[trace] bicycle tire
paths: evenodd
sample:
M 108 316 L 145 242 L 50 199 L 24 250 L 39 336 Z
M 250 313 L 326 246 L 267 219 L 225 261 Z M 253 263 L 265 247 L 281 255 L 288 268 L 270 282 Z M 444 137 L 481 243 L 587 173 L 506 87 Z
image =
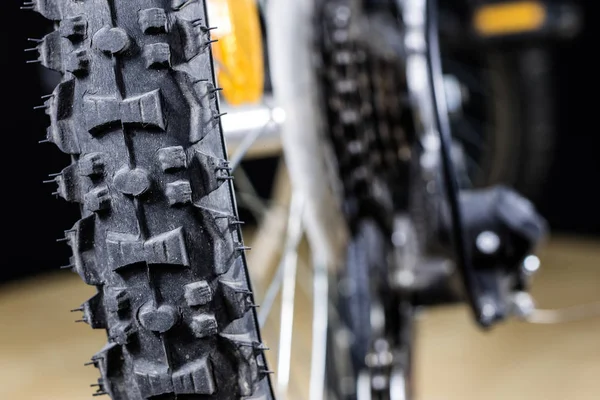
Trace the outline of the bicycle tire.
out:
M 51 122 L 46 139 L 71 156 L 73 163 L 51 178 L 59 185 L 56 194 L 68 201 L 78 203 L 83 216 L 64 237 L 73 250 L 70 266 L 86 283 L 97 287 L 97 293 L 77 310 L 83 311 L 82 321 L 94 328 L 107 330 L 108 342 L 90 361 L 101 371 L 95 395 L 108 395 L 114 400 L 228 399 L 239 398 L 272 399 L 272 395 L 247 268 L 221 125 L 206 8 L 204 0 L 104 0 L 92 1 L 36 0 L 24 5 L 54 22 L 56 30 L 35 42 L 41 64 L 62 74 L 62 81 L 44 103 Z
M 554 147 L 557 133 L 554 122 L 555 101 L 552 80 L 552 65 L 548 50 L 540 47 L 526 47 L 507 54 L 499 51 L 488 56 L 489 64 L 494 67 L 494 73 L 490 79 L 497 101 L 489 108 L 498 129 L 490 139 L 490 146 L 495 150 L 485 158 L 489 161 L 484 166 L 485 174 L 483 178 L 485 185 L 500 184 L 507 184 L 529 197 L 537 199 L 541 193 L 554 157 Z

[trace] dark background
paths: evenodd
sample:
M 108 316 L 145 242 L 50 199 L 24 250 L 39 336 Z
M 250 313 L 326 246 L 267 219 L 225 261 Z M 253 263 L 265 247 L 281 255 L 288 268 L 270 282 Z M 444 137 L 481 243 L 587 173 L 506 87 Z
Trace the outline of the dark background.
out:
M 2 261 L 0 268 L 0 282 L 40 271 L 56 269 L 61 265 L 68 264 L 69 250 L 65 244 L 56 242 L 77 218 L 77 208 L 51 195 L 56 186 L 41 183 L 51 173 L 60 172 L 70 161 L 51 144 L 38 144 L 44 137 L 49 121 L 43 110 L 32 110 L 33 106 L 42 105 L 41 95 L 49 93 L 43 91 L 40 64 L 25 64 L 25 60 L 33 58 L 33 53 L 24 53 L 23 49 L 33 46 L 26 41 L 27 37 L 40 38 L 50 29 L 49 23 L 35 13 L 19 10 L 20 2 L 16 0 L 0 1 L 0 14 L 3 22 L 0 28 L 0 77 L 3 83 L 3 94 L 0 109 L 0 116 L 3 122 L 1 168 L 3 181 L 2 210 L 3 214 Z M 596 124 L 600 111 L 598 97 L 598 25 L 592 8 L 594 1 L 584 3 L 584 27 L 580 35 L 573 41 L 556 44 L 553 54 L 558 103 L 556 121 L 560 133 L 550 176 L 537 203 L 542 213 L 550 222 L 554 233 L 600 234 L 600 130 Z M 274 162 L 254 162 L 247 165 L 250 175 L 261 176 L 272 173 Z M 263 182 L 262 193 L 268 195 L 268 186 Z

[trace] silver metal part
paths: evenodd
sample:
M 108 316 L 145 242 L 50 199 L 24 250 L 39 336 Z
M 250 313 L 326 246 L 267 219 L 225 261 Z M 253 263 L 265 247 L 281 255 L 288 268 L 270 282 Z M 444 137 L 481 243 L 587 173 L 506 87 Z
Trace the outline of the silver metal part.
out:
M 390 345 L 387 340 L 379 338 L 375 341 L 373 345 L 373 351 L 366 356 L 365 362 L 368 367 L 373 368 L 378 368 L 387 367 L 391 366 L 394 360 Z
M 222 110 L 228 114 L 222 116 L 221 120 L 228 149 L 228 153 L 235 157 L 237 152 L 242 149 L 239 146 L 248 141 L 248 138 L 256 134 L 258 138 L 252 144 L 244 155 L 249 158 L 255 158 L 273 156 L 279 155 L 282 151 L 281 132 L 281 127 L 285 120 L 285 112 L 282 108 L 273 106 L 273 99 L 267 96 L 262 103 L 257 105 L 234 107 L 228 106 L 224 101 L 222 104 Z
M 359 375 L 357 382 L 357 400 L 372 400 L 372 378 L 370 370 L 363 370 Z
M 357 383 L 357 400 L 368 400 L 374 397 L 379 398 L 388 398 L 391 400 L 409 400 L 405 370 L 394 357 L 393 350 L 389 343 L 383 339 L 379 339 L 374 342 L 372 352 L 368 354 L 365 361 L 368 368 L 362 371 L 359 376 Z
M 408 395 L 408 391 L 405 373 L 404 368 L 396 367 L 392 372 L 390 378 L 390 400 L 409 400 Z
M 522 267 L 525 274 L 530 276 L 536 273 L 539 269 L 541 265 L 540 259 L 537 256 L 533 255 L 528 255 L 523 261 Z
M 364 322 L 370 324 L 372 330 L 375 335 L 384 333 L 386 324 L 385 313 L 382 304 L 376 300 L 371 300 L 371 307 L 369 317 L 370 315 L 370 320 Z
M 347 228 L 341 210 L 328 178 L 329 174 L 328 156 L 323 147 L 321 112 L 318 108 L 317 78 L 314 63 L 314 21 L 315 1 L 278 0 L 267 2 L 265 12 L 266 28 L 269 33 L 267 38 L 274 103 L 283 110 L 285 117 L 281 125 L 281 133 L 282 143 L 293 192 L 301 193 L 304 197 L 304 213 L 303 224 L 312 253 L 320 268 L 324 268 L 329 272 L 337 270 L 342 263 L 348 236 Z M 311 399 L 318 400 L 323 398 L 322 382 L 311 371 Z M 325 355 L 312 360 L 311 368 L 316 374 L 325 370 Z M 319 314 L 319 325 L 313 331 L 314 335 L 322 335 L 327 328 L 323 324 L 323 314 Z M 312 343 L 322 349 L 322 344 Z M 325 303 L 320 307 L 328 307 Z
M 288 235 L 289 241 L 282 260 L 283 269 L 282 296 L 282 301 L 280 319 L 280 330 L 279 343 L 277 384 L 278 394 L 279 398 L 284 399 L 287 397 L 290 373 L 294 315 L 294 307 L 296 280 L 297 274 L 296 275 L 298 256 L 298 246 L 302 233 L 302 216 L 304 209 L 304 198 L 303 194 L 295 192 L 292 196 L 288 226 Z
M 535 309 L 535 304 L 532 297 L 529 293 L 520 291 L 513 294 L 511 300 L 511 314 L 516 317 L 522 319 L 527 319 L 534 313 Z
M 495 303 L 491 299 L 483 297 L 480 301 L 481 301 L 481 312 L 482 318 L 486 321 L 492 321 L 495 317 L 497 312 L 497 308 Z
M 325 392 L 325 384 L 327 348 L 327 333 L 329 314 L 329 308 L 327 305 L 329 301 L 329 284 L 327 267 L 324 261 L 313 256 L 313 310 L 312 347 L 310 378 L 310 399 L 322 399 Z
M 392 267 L 390 283 L 392 287 L 405 291 L 412 291 L 416 282 L 417 266 L 420 260 L 418 247 L 416 239 L 417 234 L 411 221 L 406 215 L 400 215 L 395 217 L 394 230 L 392 234 L 392 242 L 394 246 L 394 260 Z
M 527 318 L 527 322 L 539 324 L 553 324 L 570 322 L 575 321 L 592 318 L 600 318 L 600 302 L 585 304 L 553 310 L 543 310 L 537 309 Z
M 434 188 L 436 179 L 441 163 L 441 146 L 439 134 L 436 127 L 435 101 L 428 73 L 429 69 L 427 60 L 426 15 L 427 0 L 395 0 L 401 10 L 405 31 L 404 45 L 406 50 L 406 78 L 417 133 L 422 146 L 422 150 L 419 161 L 422 177 L 426 186 Z
M 286 118 L 282 126 L 282 141 L 287 164 L 294 190 L 304 193 L 306 197 L 306 210 L 304 223 L 311 249 L 319 259 L 323 260 L 329 269 L 336 269 L 341 263 L 348 237 L 346 225 L 339 205 L 327 179 L 329 175 L 321 131 L 322 123 L 320 119 L 322 112 L 317 107 L 319 103 L 318 94 L 315 89 L 318 85 L 313 56 L 315 1 L 284 0 L 268 1 L 266 17 L 268 36 L 268 45 L 275 103 L 285 111 Z
M 292 199 L 292 203 L 289 208 L 286 236 L 286 241 L 283 254 L 275 274 L 269 285 L 262 303 L 258 317 L 261 329 L 266 322 L 276 298 L 284 282 L 286 269 L 290 262 L 297 260 L 298 256 L 298 247 L 302 238 L 303 233 L 302 224 L 302 220 L 303 208 L 295 204 L 301 200 L 297 198 L 301 195 L 297 193 Z
M 460 82 L 456 76 L 447 74 L 444 77 L 444 85 L 446 97 L 446 101 L 448 106 L 448 110 L 451 115 L 461 115 L 464 101 L 464 91 Z
M 487 255 L 491 255 L 497 252 L 500 247 L 501 243 L 500 237 L 495 233 L 491 231 L 483 231 L 477 236 L 476 241 L 476 246 L 478 250 L 482 253 Z
M 328 322 L 330 329 L 333 333 L 330 345 L 335 348 L 333 351 L 339 357 L 333 357 L 330 361 L 335 364 L 335 368 L 338 372 L 337 376 L 340 390 L 343 398 L 351 398 L 355 396 L 357 392 L 356 381 L 350 357 L 351 348 L 354 342 L 354 337 L 351 331 L 341 323 L 334 306 L 330 304 L 329 311 L 330 318 Z

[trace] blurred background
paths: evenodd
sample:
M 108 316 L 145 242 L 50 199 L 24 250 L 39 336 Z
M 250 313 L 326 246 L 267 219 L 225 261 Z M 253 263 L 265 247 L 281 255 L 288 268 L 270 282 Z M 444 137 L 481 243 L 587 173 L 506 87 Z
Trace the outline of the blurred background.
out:
M 31 109 L 41 103 L 40 96 L 52 92 L 49 82 L 56 78 L 37 65 L 26 65 L 28 37 L 40 38 L 49 30 L 49 24 L 38 15 L 19 10 L 20 1 L 0 1 L 2 17 L 0 71 L 5 86 L 0 115 L 4 122 L 4 152 L 1 158 L 5 195 L 2 199 L 4 228 L 0 274 L 0 399 L 77 399 L 91 397 L 92 390 L 88 387 L 98 377 L 93 368 L 82 366 L 103 344 L 105 334 L 71 322 L 75 319 L 67 310 L 76 307 L 92 293 L 74 274 L 59 270 L 71 253 L 67 246 L 55 243 L 77 218 L 78 209 L 49 194 L 55 189 L 41 183 L 50 173 L 59 172 L 69 160 L 50 144 L 38 144 L 44 137 L 49 121 L 43 111 Z M 556 144 L 549 155 L 550 168 L 534 201 L 551 226 L 553 236 L 541 251 L 542 271 L 534 283 L 534 296 L 544 308 L 572 305 L 600 300 L 600 178 L 600 136 L 596 125 L 599 64 L 595 55 L 599 35 L 594 8 L 596 1 L 579 2 L 584 19 L 580 33 L 572 40 L 555 42 L 549 50 L 555 112 L 552 117 L 557 131 Z M 485 334 L 475 329 L 463 307 L 451 307 L 425 313 L 418 322 L 417 375 L 419 399 L 598 399 L 600 391 L 600 319 L 595 319 L 554 326 L 536 326 L 512 323 Z M 258 156 L 243 162 L 244 171 L 262 200 L 271 198 L 280 163 L 280 156 Z M 303 349 L 310 348 L 310 318 L 300 308 L 297 323 L 298 335 L 307 334 L 293 350 L 296 357 L 292 372 L 302 382 Z M 251 201 L 241 201 L 242 219 L 249 221 L 245 240 L 252 247 L 258 217 Z M 297 382 L 297 398 L 306 398 L 302 384 Z M 276 334 L 266 333 L 267 341 L 276 339 Z

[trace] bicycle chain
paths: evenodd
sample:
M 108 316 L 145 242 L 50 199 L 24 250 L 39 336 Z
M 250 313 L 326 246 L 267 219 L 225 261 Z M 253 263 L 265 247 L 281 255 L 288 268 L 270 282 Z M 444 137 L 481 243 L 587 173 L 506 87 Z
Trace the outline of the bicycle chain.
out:
M 318 11 L 317 56 L 319 64 L 321 94 L 326 119 L 325 140 L 331 147 L 335 156 L 337 177 L 342 186 L 340 196 L 350 228 L 360 235 L 360 221 L 373 218 L 390 241 L 395 212 L 406 210 L 408 205 L 408 182 L 411 160 L 412 138 L 414 134 L 412 114 L 408 104 L 408 91 L 404 74 L 398 63 L 368 52 L 364 44 L 354 39 L 351 33 L 352 15 L 351 0 L 325 0 L 320 2 L 321 7 Z M 353 280 L 357 285 L 366 285 L 366 289 L 374 298 L 367 299 L 378 303 L 390 301 L 388 283 L 376 270 L 368 271 L 369 279 L 365 280 L 353 275 L 353 271 L 345 270 L 340 276 L 341 281 Z M 371 316 L 356 312 L 360 309 L 351 307 L 349 311 L 341 323 L 359 338 L 364 338 L 367 331 L 371 341 L 385 337 L 387 332 L 364 330 L 358 322 L 369 321 Z M 371 375 L 391 372 L 390 365 L 378 366 L 367 361 L 377 355 L 376 343 L 383 343 L 385 339 L 369 343 L 364 356 L 366 365 L 357 364 L 356 378 L 367 370 Z M 353 357 L 359 357 L 360 353 L 355 346 Z M 373 291 L 373 285 L 382 289 Z M 349 297 L 343 302 L 353 302 Z
M 363 46 L 350 36 L 351 12 L 350 0 L 328 0 L 322 3 L 318 14 L 318 30 L 317 56 L 320 61 L 320 78 L 327 125 L 326 135 L 336 157 L 338 174 L 343 190 L 342 196 L 346 215 L 351 224 L 363 217 L 376 217 L 380 215 L 389 215 L 403 205 L 405 194 L 401 191 L 404 186 L 401 181 L 406 174 L 410 158 L 410 127 L 413 119 L 408 111 L 405 79 L 397 64 L 369 54 Z

